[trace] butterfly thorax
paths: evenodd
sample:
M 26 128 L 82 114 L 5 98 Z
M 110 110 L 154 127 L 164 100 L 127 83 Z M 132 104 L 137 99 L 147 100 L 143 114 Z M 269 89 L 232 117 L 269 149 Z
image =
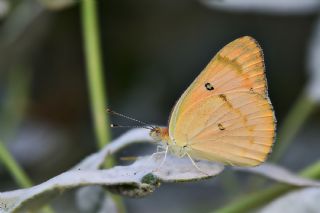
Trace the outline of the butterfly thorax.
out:
M 150 131 L 150 135 L 154 140 L 158 142 L 162 142 L 164 145 L 168 146 L 169 151 L 173 154 L 179 157 L 184 157 L 187 153 L 189 149 L 189 147 L 185 146 L 181 146 L 176 144 L 176 141 L 175 141 L 169 137 L 169 133 L 168 128 L 164 127 L 156 127 Z
M 187 156 L 185 155 L 189 152 L 187 151 L 190 151 L 189 147 L 185 146 L 181 146 L 173 144 L 168 144 L 169 150 L 173 155 L 177 156 L 183 158 L 181 157 Z

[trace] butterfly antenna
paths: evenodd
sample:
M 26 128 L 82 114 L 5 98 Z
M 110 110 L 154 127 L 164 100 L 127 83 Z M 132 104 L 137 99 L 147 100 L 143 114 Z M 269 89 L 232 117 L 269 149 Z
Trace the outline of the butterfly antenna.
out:
M 138 120 L 133 118 L 120 113 L 114 111 L 108 108 L 107 111 L 108 113 L 113 114 L 118 116 L 123 117 L 130 120 L 137 122 L 144 125 L 142 126 L 144 127 L 150 127 L 147 129 L 154 129 L 155 127 L 142 121 Z M 123 127 L 128 127 L 129 129 L 129 126 L 120 126 Z M 117 127 L 120 127 L 118 124 Z M 136 126 L 131 126 L 134 127 Z
M 113 128 L 143 128 L 152 130 L 154 128 L 150 126 L 128 126 L 130 125 L 127 126 L 115 124 L 110 124 L 110 127 Z

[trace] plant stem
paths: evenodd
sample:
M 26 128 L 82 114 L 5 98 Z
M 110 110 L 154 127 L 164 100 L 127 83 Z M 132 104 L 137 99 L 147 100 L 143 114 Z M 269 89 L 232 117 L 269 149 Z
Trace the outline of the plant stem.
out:
M 33 184 L 29 177 L 27 175 L 24 171 L 19 165 L 6 148 L 3 142 L 4 141 L 0 141 L 0 160 L 10 173 L 15 180 L 18 185 L 23 188 L 31 187 Z M 54 211 L 50 206 L 46 206 L 41 210 L 46 213 L 54 213 Z
M 289 113 L 283 122 L 283 123 L 279 131 L 278 138 L 277 136 L 279 143 L 275 144 L 274 150 L 271 156 L 271 161 L 275 162 L 278 161 L 289 146 L 293 140 L 294 138 L 301 128 L 306 120 L 316 107 L 316 102 L 310 99 L 305 92 L 303 92 L 295 103 L 293 107 L 289 112 Z
M 4 141 L 0 141 L 0 162 L 4 163 L 3 164 L 8 170 L 19 186 L 25 188 L 30 187 L 33 185 L 31 181 L 24 171 L 23 170 L 11 155 L 6 148 L 3 142 Z
M 274 186 L 264 190 L 262 190 L 258 192 L 252 193 L 224 207 L 214 211 L 212 212 L 217 213 L 236 213 L 249 212 L 256 208 L 261 206 L 271 201 L 277 197 L 291 190 L 299 188 L 295 186 L 280 184 L 278 184 Z M 320 161 L 317 161 L 317 162 L 307 168 L 300 173 L 303 177 L 315 179 L 319 179 L 320 177 Z
M 98 147 L 101 148 L 105 146 L 110 140 L 110 133 L 108 117 L 106 114 L 106 107 L 107 102 L 104 87 L 104 81 L 102 60 L 101 53 L 100 44 L 97 15 L 96 6 L 96 0 L 82 0 L 81 7 L 82 22 L 83 32 L 83 36 L 85 49 L 87 77 L 90 96 L 92 114 L 94 119 L 95 133 L 97 139 Z
M 86 65 L 88 84 L 90 95 L 91 106 L 92 114 L 94 118 L 95 134 L 97 138 L 98 146 L 100 149 L 106 145 L 110 140 L 110 127 L 108 117 L 106 114 L 107 99 L 104 90 L 105 82 L 104 84 L 103 68 L 101 52 L 100 46 L 101 47 L 99 34 L 98 21 L 98 17 L 96 5 L 96 0 L 82 0 L 81 7 L 82 24 L 83 30 L 83 36 L 85 49 L 86 61 Z M 107 194 L 112 197 L 117 206 L 119 212 L 125 212 L 125 207 L 122 199 L 120 196 Z M 113 164 L 113 159 L 109 157 L 106 166 L 110 168 Z

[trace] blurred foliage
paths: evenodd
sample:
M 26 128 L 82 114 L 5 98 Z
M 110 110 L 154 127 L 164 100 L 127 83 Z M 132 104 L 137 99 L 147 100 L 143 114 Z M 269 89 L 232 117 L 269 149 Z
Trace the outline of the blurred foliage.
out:
M 278 154 L 279 163 L 296 171 L 303 169 L 318 159 L 320 147 L 319 140 L 319 113 L 317 104 L 301 98 L 308 84 L 307 61 L 307 47 L 318 15 L 314 11 L 301 13 L 266 13 L 247 11 L 239 11 L 235 8 L 223 11 L 195 0 L 179 1 L 160 0 L 152 1 L 143 0 L 131 2 L 118 0 L 94 0 L 98 9 L 98 26 L 101 38 L 100 48 L 104 78 L 100 80 L 105 82 L 108 93 L 108 106 L 119 111 L 150 123 L 165 125 L 172 107 L 177 99 L 215 53 L 223 46 L 234 39 L 244 35 L 250 35 L 256 38 L 264 50 L 270 96 L 275 110 L 279 126 L 286 123 L 279 136 L 288 141 L 288 146 Z M 86 55 L 84 51 L 80 8 L 81 0 L 0 0 L 0 139 L 4 146 L 35 183 L 39 183 L 68 169 L 96 149 L 95 136 L 96 130 L 92 124 L 86 67 Z M 182 185 L 167 184 L 151 196 L 138 200 L 125 199 L 128 212 L 192 212 L 196 210 L 207 212 L 220 206 L 228 205 L 227 201 L 242 197 L 244 193 L 262 190 L 271 184 L 264 181 L 256 185 L 251 182 L 248 174 L 229 175 L 221 174 L 217 179 Z M 10 190 L 18 187 L 1 162 L 0 167 L 0 191 Z M 120 153 L 120 156 L 141 155 L 154 152 L 155 148 L 144 146 L 135 146 Z M 53 205 L 57 209 L 66 209 L 76 211 L 71 203 L 72 195 L 66 194 L 55 201 Z M 127 121 L 113 119 L 110 121 L 122 124 Z M 114 136 L 121 134 L 122 130 L 114 130 Z M 310 0 L 306 4 L 318 4 Z M 282 138 L 278 138 L 277 143 L 281 143 Z M 229 181 L 221 185 L 225 179 Z M 156 209 L 155 206 L 164 206 Z

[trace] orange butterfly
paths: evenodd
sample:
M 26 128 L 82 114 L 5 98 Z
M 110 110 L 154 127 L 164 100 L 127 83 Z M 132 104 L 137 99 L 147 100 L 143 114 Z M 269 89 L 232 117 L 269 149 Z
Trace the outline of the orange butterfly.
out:
M 255 166 L 264 162 L 271 151 L 275 136 L 276 121 L 272 106 L 268 96 L 263 55 L 262 50 L 257 42 L 249 36 L 245 36 L 235 40 L 227 45 L 221 50 L 216 55 L 207 66 L 181 96 L 174 107 L 169 119 L 169 128 L 164 128 L 156 127 L 151 129 L 150 134 L 156 141 L 161 141 L 167 145 L 167 150 L 180 157 L 187 156 L 191 159 L 201 159 L 219 162 L 234 166 Z

